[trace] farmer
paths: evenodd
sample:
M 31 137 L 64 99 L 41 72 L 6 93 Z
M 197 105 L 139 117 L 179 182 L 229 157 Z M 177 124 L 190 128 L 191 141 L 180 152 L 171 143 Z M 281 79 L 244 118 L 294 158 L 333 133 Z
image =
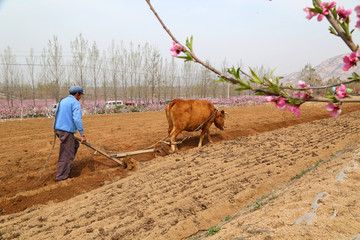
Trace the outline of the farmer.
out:
M 83 89 L 79 86 L 74 86 L 69 89 L 70 95 L 60 101 L 57 107 L 57 111 L 54 122 L 54 129 L 57 136 L 60 140 L 60 146 L 57 171 L 55 181 L 66 180 L 69 176 L 70 172 L 76 153 L 78 149 L 79 145 L 78 141 L 74 138 L 74 134 L 78 130 L 81 136 L 81 144 L 85 143 L 87 140 L 84 133 L 82 119 L 82 113 L 81 106 L 79 101 L 84 94 Z

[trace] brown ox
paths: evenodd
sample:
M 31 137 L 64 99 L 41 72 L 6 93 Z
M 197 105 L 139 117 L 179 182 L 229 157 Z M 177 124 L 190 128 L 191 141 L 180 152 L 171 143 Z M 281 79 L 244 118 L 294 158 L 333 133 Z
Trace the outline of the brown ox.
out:
M 206 100 L 189 100 L 175 99 L 168 103 L 165 110 L 167 119 L 169 124 L 168 133 L 170 134 L 171 152 L 175 152 L 177 148 L 176 142 L 176 138 L 179 133 L 183 131 L 189 131 L 202 130 L 198 147 L 201 147 L 205 134 L 207 134 L 208 141 L 212 143 L 209 130 L 210 127 L 213 122 L 218 129 L 224 130 L 224 124 L 225 114 L 224 110 L 220 111 L 217 111 L 212 103 Z

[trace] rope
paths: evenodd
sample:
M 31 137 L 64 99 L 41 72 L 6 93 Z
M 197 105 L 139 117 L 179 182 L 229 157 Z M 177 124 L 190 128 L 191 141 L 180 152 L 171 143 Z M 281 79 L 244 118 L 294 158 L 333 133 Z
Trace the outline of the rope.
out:
M 192 133 L 196 132 L 197 131 L 207 122 L 215 115 L 218 110 L 216 108 L 214 112 L 211 116 L 210 114 L 210 117 L 208 119 L 195 129 Z M 189 136 L 183 139 L 179 142 L 176 143 L 179 144 L 180 144 L 184 141 L 190 138 L 192 136 Z

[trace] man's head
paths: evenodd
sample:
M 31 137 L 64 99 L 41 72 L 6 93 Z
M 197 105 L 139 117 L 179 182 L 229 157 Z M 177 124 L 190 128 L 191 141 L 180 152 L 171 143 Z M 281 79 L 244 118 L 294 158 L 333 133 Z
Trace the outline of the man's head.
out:
M 84 95 L 83 88 L 79 86 L 74 86 L 69 89 L 69 93 L 74 96 L 77 100 L 80 100 L 82 95 Z

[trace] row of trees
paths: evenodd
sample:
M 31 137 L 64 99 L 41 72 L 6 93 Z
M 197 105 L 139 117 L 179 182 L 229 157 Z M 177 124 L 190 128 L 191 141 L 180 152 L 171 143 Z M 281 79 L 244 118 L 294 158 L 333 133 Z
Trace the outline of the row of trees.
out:
M 163 99 L 172 99 L 178 97 L 192 98 L 219 97 L 223 98 L 240 95 L 251 94 L 253 92 L 238 92 L 234 91 L 235 86 L 220 82 L 216 82 L 217 76 L 208 69 L 186 62 L 178 64 L 174 58 L 169 59 L 163 58 L 157 48 L 148 44 L 134 46 L 131 42 L 127 48 L 123 42 L 117 44 L 113 41 L 108 49 L 101 52 L 95 42 L 91 44 L 80 34 L 75 40 L 70 43 L 71 53 L 71 58 L 66 61 L 63 55 L 63 49 L 56 36 L 52 38 L 39 56 L 35 55 L 33 48 L 29 51 L 29 55 L 20 60 L 26 63 L 19 63 L 19 58 L 12 51 L 10 46 L 4 49 L 0 54 L 0 87 L 1 95 L 7 98 L 9 105 L 12 105 L 13 99 L 32 99 L 35 106 L 35 99 L 53 99 L 57 101 L 68 94 L 68 89 L 75 84 L 83 87 L 87 97 L 81 99 L 91 99 L 95 101 L 95 105 L 98 100 L 119 100 L 132 101 L 141 99 L 146 100 L 159 101 Z M 305 67 L 303 76 L 304 80 L 315 77 L 314 81 L 320 81 L 319 76 L 314 75 L 311 65 L 309 69 Z M 262 66 L 254 69 L 259 76 L 269 76 L 272 71 Z M 228 65 L 225 59 L 220 66 L 224 73 Z
M 7 47 L 0 54 L 0 87 L 3 96 L 7 98 L 10 105 L 13 98 L 22 99 L 32 99 L 35 106 L 35 99 L 46 99 L 50 98 L 58 100 L 63 96 L 67 96 L 69 87 L 76 85 L 81 85 L 86 93 L 86 99 L 93 99 L 95 103 L 99 100 L 133 100 L 137 99 L 150 100 L 171 99 L 177 97 L 217 97 L 228 97 L 235 94 L 229 86 L 215 81 L 217 77 L 208 70 L 186 63 L 178 65 L 173 58 L 169 60 L 162 57 L 158 49 L 148 44 L 135 46 L 131 42 L 127 48 L 123 43 L 117 44 L 113 41 L 108 49 L 101 52 L 95 42 L 90 45 L 81 34 L 70 44 L 72 56 L 67 62 L 63 56 L 63 49 L 56 36 L 49 40 L 47 47 L 44 47 L 40 56 L 35 56 L 33 48 L 24 59 L 26 63 L 19 63 L 19 57 L 13 54 L 11 47 Z

